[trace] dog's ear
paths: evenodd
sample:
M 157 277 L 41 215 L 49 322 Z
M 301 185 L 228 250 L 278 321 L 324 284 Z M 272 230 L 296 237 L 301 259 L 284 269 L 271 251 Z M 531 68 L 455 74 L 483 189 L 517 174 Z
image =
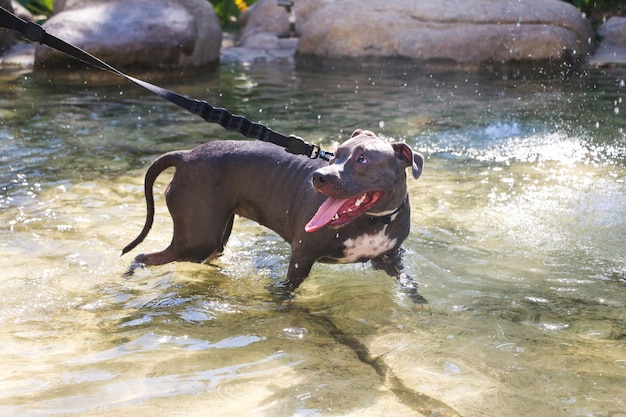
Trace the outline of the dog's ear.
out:
M 394 150 L 396 157 L 403 161 L 406 167 L 411 167 L 414 179 L 418 179 L 421 174 L 423 167 L 424 161 L 424 157 L 419 153 L 415 152 L 407 145 L 403 143 L 393 143 L 392 146 Z
M 368 130 L 367 130 L 358 129 L 354 131 L 350 137 L 351 138 L 361 135 L 363 135 L 371 137 L 376 138 L 376 135 L 372 132 Z

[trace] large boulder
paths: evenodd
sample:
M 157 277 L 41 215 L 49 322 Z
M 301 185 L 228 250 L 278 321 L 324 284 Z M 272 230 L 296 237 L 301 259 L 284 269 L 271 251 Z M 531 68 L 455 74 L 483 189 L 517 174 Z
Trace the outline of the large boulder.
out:
M 4 28 L 0 28 L 0 53 L 1 53 L 8 49 L 14 44 L 15 38 L 13 31 Z M 13 8 L 10 0 L 0 0 L 0 6 L 13 13 Z
M 240 20 L 243 29 L 237 41 L 236 46 L 241 47 L 261 49 L 282 49 L 282 39 L 286 39 L 290 34 L 290 29 L 289 14 L 285 8 L 278 5 L 278 0 L 260 0 L 247 10 L 242 16 Z M 295 29 L 295 33 L 296 37 L 300 36 L 300 29 L 310 16 L 316 13 L 319 9 L 336 0 L 295 0 L 293 8 L 296 20 Z
M 603 67 L 620 65 L 621 66 L 626 65 L 626 17 L 611 17 L 599 28 L 599 33 L 602 38 L 601 44 L 588 64 L 597 67 Z
M 306 19 L 320 7 L 327 3 L 336 0 L 295 0 L 292 9 L 293 14 L 287 12 L 285 8 L 278 5 L 278 0 L 260 0 L 241 15 L 239 22 L 242 28 L 241 32 L 235 43 L 235 47 L 226 48 L 222 49 L 222 62 L 292 60 L 295 55 L 296 47 L 300 33 L 299 29 Z M 290 16 L 296 17 L 295 33 L 291 33 Z
M 585 60 L 593 50 L 593 35 L 590 22 L 573 6 L 560 0 L 469 0 L 460 3 L 456 0 L 385 0 L 295 0 L 296 17 L 297 53 L 303 57 L 341 58 L 400 57 L 421 60 L 442 60 L 465 64 L 477 64 L 487 62 L 499 62 L 553 60 Z M 239 45 L 249 47 L 271 46 L 275 39 L 288 31 L 287 13 L 273 0 L 261 0 L 246 21 Z
M 218 19 L 210 3 L 205 0 L 56 0 L 55 5 L 55 14 L 43 25 L 47 32 L 83 49 L 114 66 L 126 69 L 139 67 L 144 69 L 165 68 L 186 68 L 216 64 L 219 60 L 222 34 Z M 64 54 L 42 45 L 38 45 L 35 54 L 35 69 L 60 67 L 76 61 Z

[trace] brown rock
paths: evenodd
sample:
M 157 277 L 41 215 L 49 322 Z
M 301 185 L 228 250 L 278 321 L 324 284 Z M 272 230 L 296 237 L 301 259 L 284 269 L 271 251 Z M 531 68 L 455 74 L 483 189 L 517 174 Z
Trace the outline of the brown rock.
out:
M 88 1 L 66 0 L 55 3 L 55 10 L 60 11 L 47 21 L 44 26 L 47 32 L 83 49 L 114 66 L 127 69 L 132 67 L 151 68 L 182 68 L 207 65 L 218 62 L 222 36 L 220 25 L 211 5 L 205 0 L 134 0 L 130 2 L 122 0 L 92 0 Z M 73 59 L 46 46 L 38 45 L 35 54 L 35 65 L 37 69 L 64 66 L 68 63 L 76 63 Z
M 243 26 L 243 30 L 236 44 L 239 47 L 243 47 L 257 49 L 283 49 L 283 45 L 277 40 L 287 37 L 290 31 L 289 15 L 284 7 L 278 6 L 277 0 L 259 0 L 246 14 L 242 16 L 241 22 Z M 296 19 L 296 36 L 300 35 L 300 28 L 310 17 L 327 4 L 338 0 L 295 0 L 293 7 Z
M 626 18 L 622 17 L 612 17 L 600 27 L 599 33 L 602 37 L 602 41 L 599 47 L 589 63 L 591 66 L 602 67 L 621 65 L 626 65 Z
M 15 36 L 13 32 L 8 29 L 0 28 L 0 53 L 1 53 L 8 49 L 12 46 L 15 41 Z M 13 8 L 10 0 L 0 0 L 0 6 L 13 13 Z
M 584 60 L 593 49 L 590 23 L 571 5 L 558 0 L 525 0 L 513 1 L 491 0 L 469 0 L 461 4 L 454 0 L 389 0 L 382 2 L 371 0 L 340 0 L 325 4 L 300 27 L 301 35 L 297 50 L 300 55 L 336 58 L 371 57 L 400 57 L 424 60 L 448 60 L 463 64 L 469 63 L 575 59 Z
M 421 60 L 442 60 L 465 64 L 496 62 L 550 60 L 586 60 L 593 49 L 591 25 L 574 6 L 559 0 L 470 0 L 460 3 L 455 0 L 387 0 L 383 2 L 376 0 L 295 0 L 296 34 L 299 38 L 297 53 L 303 57 L 348 58 L 363 57 L 400 57 Z M 289 32 L 288 15 L 284 8 L 279 7 L 276 0 L 259 0 L 247 18 L 237 46 L 271 49 L 278 47 L 276 40 Z

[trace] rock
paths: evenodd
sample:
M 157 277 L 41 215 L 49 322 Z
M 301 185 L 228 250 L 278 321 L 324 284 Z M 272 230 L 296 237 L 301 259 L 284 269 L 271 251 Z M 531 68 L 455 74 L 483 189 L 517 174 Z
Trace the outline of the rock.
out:
M 621 65 L 626 65 L 626 17 L 611 17 L 599 28 L 599 34 L 602 38 L 601 43 L 596 52 L 589 62 L 589 65 L 596 67 L 603 67 Z
M 53 10 L 55 14 L 57 14 L 63 11 L 67 8 L 68 9 L 76 9 L 83 8 L 90 5 L 93 2 L 89 0 L 53 0 Z
M 254 46 L 242 47 L 240 46 L 236 47 L 230 46 L 222 47 L 220 61 L 225 64 L 234 63 L 249 63 L 262 61 L 266 62 L 279 61 L 293 61 L 297 42 L 297 38 L 280 39 L 267 34 L 269 44 L 260 46 L 257 42 L 264 37 L 260 35 L 254 38 Z
M 401 57 L 425 60 L 448 60 L 463 64 L 471 63 L 574 59 L 582 60 L 587 58 L 592 49 L 592 33 L 590 24 L 576 8 L 559 0 L 525 0 L 513 1 L 491 0 L 469 0 L 460 7 L 457 0 L 441 0 L 437 2 L 426 0 L 386 0 L 383 4 L 369 0 L 341 0 L 329 4 L 322 8 L 303 25 L 297 50 L 299 54 L 336 58 L 369 57 Z M 332 16 L 343 16 L 339 20 Z
M 24 20 L 28 21 L 32 21 L 36 18 L 27 9 L 15 0 L 10 1 L 11 5 L 12 3 L 13 13 Z M 11 9 L 6 9 L 9 10 Z
M 15 43 L 16 33 L 7 29 L 0 29 L 0 66 L 25 67 L 32 66 L 34 51 L 34 45 L 29 43 Z M 22 19 L 28 21 L 33 21 L 34 17 L 28 10 L 14 0 L 0 0 L 0 6 L 13 13 Z
M 266 50 L 279 49 L 285 49 L 291 47 L 293 42 L 285 44 L 281 39 L 289 38 L 290 30 L 289 14 L 284 7 L 278 6 L 277 0 L 260 0 L 241 16 L 240 20 L 243 30 L 236 43 L 237 47 Z M 337 0 L 295 0 L 293 8 L 295 13 L 296 21 L 296 37 L 300 34 L 299 29 L 308 19 L 314 13 L 323 6 Z
M 575 7 L 560 0 L 471 0 L 461 3 L 455 0 L 387 0 L 383 2 L 376 0 L 295 0 L 296 33 L 299 38 L 297 53 L 302 57 L 346 58 L 365 57 L 400 57 L 421 60 L 439 60 L 467 64 L 552 60 L 586 60 L 593 49 L 591 24 Z M 243 46 L 273 45 L 267 34 L 278 37 L 288 31 L 287 12 L 277 5 L 276 0 L 260 0 L 248 18 L 239 43 Z
M 9 49 L 13 45 L 15 41 L 15 37 L 14 32 L 8 29 L 0 28 L 0 53 L 1 53 Z M 13 8 L 10 0 L 0 0 L 0 6 L 13 13 Z
M 126 69 L 133 68 L 153 69 L 172 68 L 188 68 L 215 64 L 219 61 L 219 57 L 222 35 L 218 19 L 210 3 L 205 0 L 134 0 L 130 2 L 122 0 L 56 0 L 55 5 L 55 14 L 43 25 L 47 32 L 87 51 L 115 67 Z M 35 66 L 36 70 L 64 67 L 68 64 L 75 64 L 76 60 L 43 45 L 38 45 L 35 52 Z
M 35 45 L 31 43 L 18 43 L 0 55 L 0 67 L 10 66 L 13 67 L 32 67 L 34 60 L 34 53 Z

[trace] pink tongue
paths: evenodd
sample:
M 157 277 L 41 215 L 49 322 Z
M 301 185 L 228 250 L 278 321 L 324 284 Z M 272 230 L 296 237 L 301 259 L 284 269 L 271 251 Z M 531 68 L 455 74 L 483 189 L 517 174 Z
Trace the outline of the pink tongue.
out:
M 322 203 L 313 217 L 308 223 L 305 227 L 305 232 L 311 232 L 315 231 L 319 229 L 331 221 L 334 216 L 342 206 L 346 202 L 350 199 L 337 199 L 330 197 L 323 203 Z

